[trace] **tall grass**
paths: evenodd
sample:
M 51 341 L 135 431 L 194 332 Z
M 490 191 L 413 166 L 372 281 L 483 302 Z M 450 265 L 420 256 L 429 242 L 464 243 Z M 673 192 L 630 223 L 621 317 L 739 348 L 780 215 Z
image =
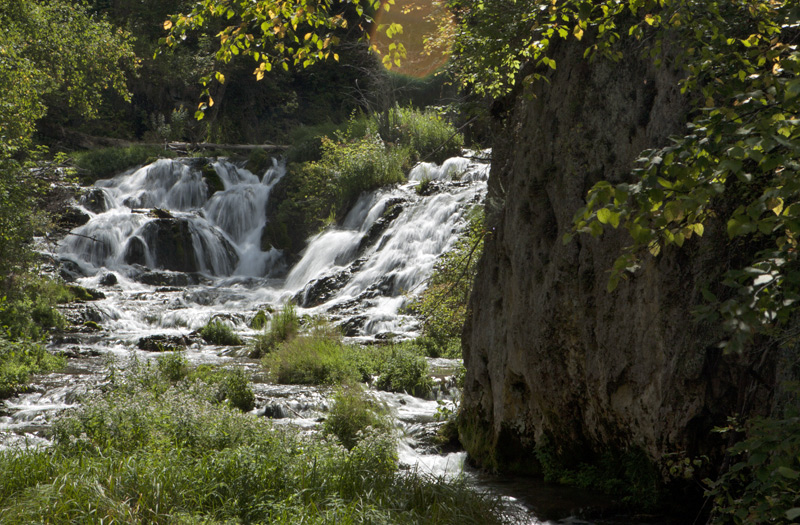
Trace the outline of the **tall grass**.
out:
M 200 331 L 201 337 L 208 343 L 220 345 L 241 345 L 243 342 L 230 326 L 219 320 L 211 320 Z
M 259 323 L 265 329 L 263 333 L 256 336 L 253 341 L 250 356 L 254 358 L 259 358 L 270 352 L 279 344 L 293 338 L 298 334 L 300 326 L 300 320 L 297 314 L 295 305 L 290 301 L 268 321 L 268 328 L 265 314 L 263 315 L 264 321 Z M 257 314 L 254 323 L 259 318 Z
M 268 420 L 242 413 L 214 402 L 208 386 L 201 382 L 178 381 L 163 390 L 150 388 L 142 375 L 157 373 L 155 368 L 140 367 L 137 372 L 122 376 L 109 390 L 86 400 L 82 407 L 63 416 L 55 427 L 51 449 L 7 450 L 0 452 L 0 522 L 7 524 L 50 523 L 399 523 L 500 523 L 498 500 L 474 493 L 462 484 L 411 473 L 398 473 L 395 439 L 387 433 L 366 429 L 350 450 L 337 441 L 273 426 Z

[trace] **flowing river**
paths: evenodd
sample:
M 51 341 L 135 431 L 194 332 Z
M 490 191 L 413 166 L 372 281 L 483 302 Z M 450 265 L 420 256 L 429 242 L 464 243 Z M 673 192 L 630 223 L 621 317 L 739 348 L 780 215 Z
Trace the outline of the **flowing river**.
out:
M 61 240 L 55 252 L 63 277 L 103 293 L 104 299 L 66 307 L 65 315 L 83 330 L 53 337 L 50 347 L 69 356 L 65 370 L 38 377 L 31 391 L 6 400 L 0 411 L 0 447 L 46 445 L 47 426 L 60 411 L 78 404 L 82 395 L 102 385 L 113 367 L 123 367 L 131 358 L 150 359 L 155 353 L 140 349 L 161 342 L 182 344 L 190 362 L 243 366 L 252 374 L 257 401 L 254 413 L 279 423 L 314 429 L 329 407 L 329 389 L 318 387 L 279 385 L 268 383 L 258 360 L 247 358 L 247 348 L 206 345 L 195 333 L 210 320 L 222 319 L 245 339 L 257 334 L 248 325 L 259 310 L 277 309 L 291 299 L 298 305 L 298 314 L 322 314 L 341 327 L 349 340 L 362 342 L 419 336 L 419 321 L 402 310 L 413 295 L 422 291 L 438 257 L 451 248 L 465 225 L 470 208 L 482 204 L 490 166 L 477 155 L 450 159 L 441 166 L 423 163 L 412 170 L 408 183 L 362 195 L 342 223 L 313 236 L 298 261 L 291 261 L 279 250 L 261 246 L 270 192 L 286 171 L 277 160 L 265 173 L 255 174 L 222 158 L 211 163 L 224 188 L 210 194 L 202 169 L 205 159 L 165 159 L 96 183 L 75 205 L 90 219 Z M 580 513 L 582 507 L 605 508 L 605 498 L 521 479 L 497 479 L 468 469 L 464 452 L 439 453 L 430 440 L 438 427 L 437 410 L 454 407 L 456 392 L 451 383 L 458 361 L 432 358 L 429 363 L 437 381 L 436 398 L 425 400 L 403 394 L 374 392 L 390 407 L 400 434 L 399 456 L 402 466 L 442 476 L 466 476 L 478 489 L 496 492 L 506 498 L 520 523 L 588 523 L 569 516 Z M 426 192 L 416 191 L 421 180 L 430 181 Z

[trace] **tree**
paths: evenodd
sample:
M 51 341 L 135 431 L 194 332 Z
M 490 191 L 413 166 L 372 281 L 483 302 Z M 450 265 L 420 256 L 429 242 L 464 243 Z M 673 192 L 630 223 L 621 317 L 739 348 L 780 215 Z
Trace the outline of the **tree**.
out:
M 302 0 L 283 2 L 272 0 L 204 0 L 197 3 L 190 13 L 171 16 L 164 24 L 164 29 L 170 31 L 163 41 L 168 45 L 177 45 L 193 31 L 204 29 L 208 24 L 223 21 L 227 24 L 217 35 L 219 46 L 215 59 L 224 64 L 239 56 L 251 57 L 256 65 L 254 74 L 259 81 L 276 67 L 288 71 L 292 68 L 305 68 L 327 59 L 340 60 L 335 47 L 345 36 L 369 39 L 370 30 L 383 31 L 390 38 L 403 29 L 397 24 L 380 25 L 373 27 L 373 14 L 380 9 L 388 10 L 395 0 L 348 0 L 343 2 Z M 199 105 L 195 117 L 202 119 L 205 111 L 214 106 L 215 102 L 208 87 L 212 79 L 224 85 L 226 79 L 221 70 L 201 79 L 204 87 L 203 100 Z M 403 46 L 395 46 L 388 57 L 390 64 L 404 56 Z
M 94 115 L 104 93 L 110 90 L 127 96 L 122 66 L 134 67 L 134 56 L 127 35 L 103 21 L 90 17 L 84 8 L 67 1 L 0 0 L 0 143 L 0 265 L 1 287 L 4 292 L 15 275 L 25 271 L 25 264 L 30 261 L 30 252 L 26 247 L 35 230 L 40 214 L 36 209 L 35 200 L 40 183 L 26 164 L 36 155 L 31 141 L 38 122 L 52 106 L 66 106 L 90 118 Z

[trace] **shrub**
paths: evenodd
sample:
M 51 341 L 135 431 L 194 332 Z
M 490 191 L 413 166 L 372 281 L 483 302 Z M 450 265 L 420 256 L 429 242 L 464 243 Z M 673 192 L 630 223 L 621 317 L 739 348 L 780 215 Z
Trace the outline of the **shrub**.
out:
M 232 328 L 220 320 L 214 320 L 209 322 L 201 329 L 200 333 L 201 337 L 207 342 L 211 344 L 224 345 L 239 345 L 243 344 L 239 336 L 234 333 Z
M 125 523 L 362 523 L 500 523 L 499 499 L 474 493 L 462 483 L 432 478 L 414 473 L 398 474 L 396 439 L 386 431 L 366 428 L 350 451 L 334 441 L 271 425 L 269 421 L 213 404 L 204 382 L 180 382 L 159 393 L 143 387 L 140 381 L 120 381 L 86 401 L 81 408 L 65 413 L 56 424 L 50 449 L 21 449 L 0 451 L 0 522 L 11 525 L 33 523 L 95 523 L 101 520 Z
M 325 432 L 336 436 L 345 447 L 352 449 L 359 440 L 359 434 L 363 435 L 364 431 L 369 427 L 386 432 L 390 431 L 391 426 L 387 408 L 372 397 L 358 385 L 345 385 L 338 390 L 333 398 L 333 404 L 323 426 Z
M 390 355 L 380 364 L 380 374 L 375 385 L 380 389 L 395 392 L 404 392 L 419 397 L 424 397 L 430 394 L 432 387 L 432 381 L 429 375 L 429 368 L 426 359 L 406 347 L 400 346 L 393 346 Z
M 264 329 L 267 325 L 269 320 L 264 310 L 258 310 L 258 311 L 253 318 L 250 323 L 250 327 L 253 329 L 258 330 Z
M 419 341 L 426 354 L 432 357 L 449 357 L 456 358 L 461 356 L 460 339 L 467 312 L 468 303 L 477 269 L 477 264 L 483 249 L 484 231 L 482 210 L 474 209 L 469 216 L 467 227 L 460 235 L 453 248 L 442 256 L 436 263 L 427 288 L 410 303 L 409 309 L 420 314 L 423 319 L 423 334 L 426 338 Z
M 710 522 L 716 524 L 767 523 L 795 523 L 800 514 L 800 442 L 800 390 L 795 384 L 783 414 L 770 418 L 755 418 L 747 422 L 745 439 L 732 446 L 728 451 L 732 465 L 718 480 L 709 483 L 708 495 L 715 503 Z M 722 431 L 728 432 L 741 430 L 732 425 Z
M 83 182 L 89 184 L 101 178 L 109 178 L 130 168 L 142 165 L 155 158 L 174 158 L 176 153 L 157 146 L 134 145 L 127 147 L 119 147 L 98 149 L 75 153 L 73 157 L 75 164 L 83 173 Z
M 0 335 L 0 399 L 7 398 L 25 389 L 31 375 L 57 369 L 63 367 L 65 362 L 64 358 L 52 355 L 42 345 L 28 341 L 10 341 L 6 336 Z
M 189 364 L 184 352 L 176 351 L 178 352 L 167 352 L 161 355 L 157 359 L 157 369 L 163 378 L 170 382 L 176 382 L 185 378 L 189 373 Z

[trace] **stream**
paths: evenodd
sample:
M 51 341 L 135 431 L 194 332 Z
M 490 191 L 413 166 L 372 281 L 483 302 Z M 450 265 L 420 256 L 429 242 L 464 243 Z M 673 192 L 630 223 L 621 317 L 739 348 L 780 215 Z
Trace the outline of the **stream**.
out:
M 259 310 L 275 310 L 292 299 L 301 314 L 323 315 L 342 328 L 349 341 L 362 343 L 419 336 L 420 322 L 402 310 L 412 296 L 422 291 L 438 257 L 453 246 L 472 206 L 482 204 L 490 167 L 479 152 L 469 157 L 456 157 L 439 166 L 422 162 L 410 172 L 408 183 L 362 195 L 342 223 L 313 236 L 298 261 L 292 264 L 281 250 L 261 247 L 270 192 L 286 171 L 277 159 L 265 173 L 255 174 L 225 159 L 165 159 L 96 183 L 74 205 L 89 220 L 66 236 L 52 253 L 64 278 L 104 294 L 100 300 L 67 305 L 62 313 L 81 329 L 52 337 L 48 348 L 68 356 L 66 369 L 37 377 L 31 390 L 6 400 L 0 408 L 0 447 L 47 445 L 46 431 L 56 415 L 107 381 L 111 367 L 122 367 L 133 358 L 148 360 L 159 354 L 148 350 L 159 344 L 185 346 L 189 362 L 244 366 L 252 376 L 257 400 L 254 415 L 271 418 L 277 424 L 313 429 L 328 410 L 330 388 L 270 384 L 258 360 L 247 357 L 247 347 L 222 347 L 203 343 L 196 332 L 210 320 L 222 319 L 246 340 L 259 333 L 248 326 Z M 452 376 L 459 364 L 457 360 L 429 359 L 436 382 L 435 399 L 421 399 L 404 394 L 373 391 L 391 410 L 401 437 L 398 451 L 401 467 L 443 476 L 465 476 L 477 489 L 499 494 L 506 500 L 517 523 L 590 523 L 574 517 L 587 509 L 609 509 L 608 498 L 520 478 L 497 478 L 468 468 L 464 451 L 441 453 L 431 443 L 439 424 L 436 415 L 440 407 L 454 407 L 457 395 Z M 201 167 L 209 161 L 225 188 L 211 195 Z M 421 180 L 430 181 L 425 192 L 416 191 Z

